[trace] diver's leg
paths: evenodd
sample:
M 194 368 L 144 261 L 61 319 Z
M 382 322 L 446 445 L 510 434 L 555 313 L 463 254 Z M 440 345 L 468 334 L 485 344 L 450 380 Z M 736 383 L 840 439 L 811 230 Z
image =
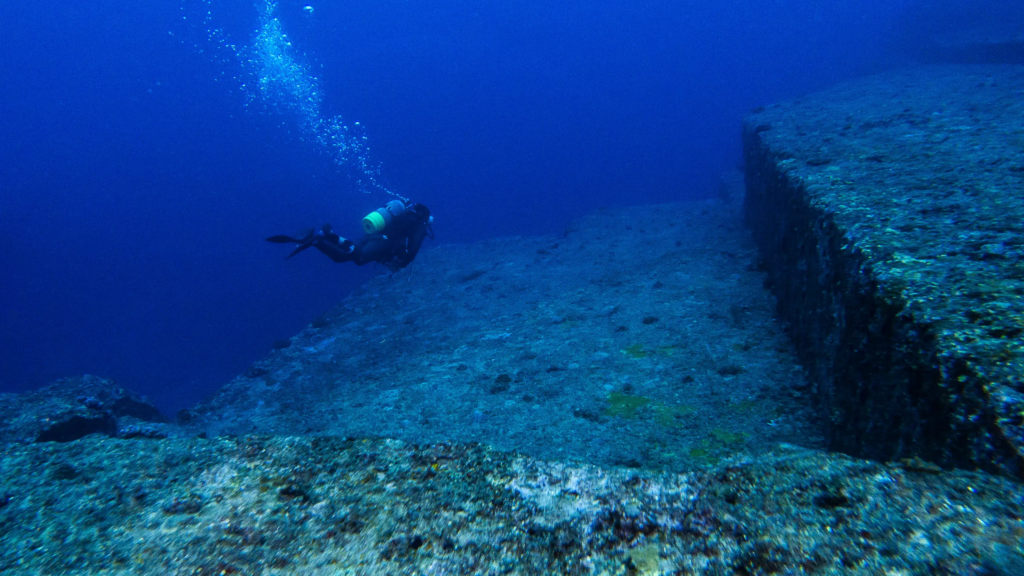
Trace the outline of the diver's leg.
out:
M 351 261 L 356 259 L 357 253 L 352 242 L 346 239 L 340 238 L 336 241 L 325 237 L 318 237 L 313 245 L 320 251 L 326 255 L 335 262 L 340 263 Z

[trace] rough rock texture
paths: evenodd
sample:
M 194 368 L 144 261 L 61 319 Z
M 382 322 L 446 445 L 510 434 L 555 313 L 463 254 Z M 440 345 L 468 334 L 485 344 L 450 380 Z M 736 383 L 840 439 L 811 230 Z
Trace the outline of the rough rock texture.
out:
M 166 434 L 158 424 L 167 421 L 153 405 L 109 380 L 89 375 L 58 380 L 40 389 L 20 394 L 0 394 L 0 442 L 67 442 L 95 433 L 129 436 Z
M 796 449 L 682 475 L 662 474 L 539 461 L 474 445 L 442 444 L 418 447 L 396 441 L 254 436 L 216 439 L 121 440 L 93 436 L 76 442 L 8 445 L 0 459 L 0 569 L 4 574 L 319 575 L 522 575 L 583 574 L 627 576 L 674 574 L 919 574 L 974 575 L 1019 574 L 1024 562 L 1019 546 L 1024 537 L 1024 494 L 1019 484 L 978 473 L 944 472 L 917 461 L 886 465 Z
M 917 455 L 948 466 L 976 467 L 1024 478 L 1024 367 L 1024 234 L 1024 67 L 929 67 L 865 79 L 753 113 L 743 124 L 747 174 L 746 219 L 762 249 L 779 306 L 817 390 L 817 397 L 827 421 L 831 448 L 882 460 Z
M 763 289 L 764 273 L 756 270 L 757 249 L 739 220 L 739 196 L 735 205 L 715 201 L 638 207 L 597 212 L 576 222 L 564 237 L 502 238 L 476 244 L 431 246 L 408 270 L 377 278 L 221 390 L 211 401 L 197 408 L 191 427 L 208 435 L 258 433 L 389 437 L 411 442 L 476 441 L 542 458 L 579 460 L 594 464 L 684 470 L 742 453 L 754 454 L 775 448 L 781 441 L 819 448 L 823 442 L 794 351 L 774 317 L 775 300 Z

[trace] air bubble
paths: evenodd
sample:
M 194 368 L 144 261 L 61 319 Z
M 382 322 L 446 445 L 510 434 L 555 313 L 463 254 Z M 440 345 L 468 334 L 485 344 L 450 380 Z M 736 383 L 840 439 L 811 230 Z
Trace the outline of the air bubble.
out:
M 244 96 L 243 106 L 250 109 L 257 103 L 263 112 L 285 116 L 288 121 L 282 121 L 282 127 L 288 129 L 290 121 L 294 121 L 302 139 L 324 149 L 338 167 L 353 168 L 363 174 L 360 185 L 364 192 L 379 190 L 398 196 L 379 182 L 381 167 L 369 159 L 368 137 L 351 135 L 348 127 L 340 116 L 325 116 L 322 107 L 322 92 L 319 87 L 319 77 L 313 75 L 301 58 L 293 54 L 294 48 L 276 15 L 278 4 L 273 0 L 255 0 L 259 16 L 258 27 L 254 33 L 249 47 L 228 43 L 223 30 L 214 26 L 210 0 L 198 0 L 205 9 L 199 13 L 208 43 L 220 51 L 213 59 L 226 63 L 233 59 L 240 63 L 245 74 L 234 76 Z M 307 16 L 313 12 L 312 6 L 304 6 Z M 356 121 L 354 124 L 362 135 L 362 125 Z M 231 52 L 229 58 L 224 51 Z

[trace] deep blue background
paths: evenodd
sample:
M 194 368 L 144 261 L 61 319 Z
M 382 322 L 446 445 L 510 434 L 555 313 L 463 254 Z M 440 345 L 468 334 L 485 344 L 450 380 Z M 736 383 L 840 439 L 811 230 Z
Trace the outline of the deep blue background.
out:
M 0 65 L 0 328 L 0 391 L 18 391 L 84 371 L 110 377 L 156 401 L 166 412 L 191 404 L 245 369 L 278 339 L 289 337 L 375 271 L 335 265 L 315 252 L 285 262 L 286 248 L 262 242 L 263 237 L 329 221 L 354 234 L 361 216 L 387 199 L 383 194 L 360 194 L 329 160 L 298 138 L 288 119 L 247 109 L 239 80 L 242 68 L 230 52 L 206 40 L 200 16 L 203 3 L 67 1 L 7 4 L 0 26 L 7 47 Z M 558 233 L 574 218 L 598 207 L 713 196 L 720 173 L 739 164 L 739 119 L 752 106 L 799 95 L 849 77 L 889 66 L 906 7 L 891 0 L 851 2 L 736 0 L 575 1 L 525 0 L 514 2 L 353 0 L 315 3 L 312 16 L 297 2 L 282 1 L 278 13 L 301 58 L 321 77 L 325 112 L 363 123 L 388 187 L 432 206 L 439 242 L 467 242 L 490 236 Z M 248 43 L 258 23 L 252 2 L 229 0 L 209 6 L 229 42 Z

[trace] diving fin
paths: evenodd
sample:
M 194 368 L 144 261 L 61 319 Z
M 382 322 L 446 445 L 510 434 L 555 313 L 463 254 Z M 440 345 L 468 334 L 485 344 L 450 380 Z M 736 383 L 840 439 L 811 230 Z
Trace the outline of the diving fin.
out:
M 296 238 L 285 235 L 276 235 L 266 238 L 266 241 L 277 243 L 290 243 L 303 244 L 307 242 L 311 242 L 313 240 L 315 233 L 315 229 L 309 228 L 304 231 L 302 238 Z
M 352 251 L 354 246 L 352 242 L 339 236 L 333 232 L 329 224 L 325 224 L 320 231 L 312 229 L 308 230 L 304 237 L 300 239 L 284 235 L 277 235 L 266 238 L 267 241 L 275 243 L 294 243 L 299 245 L 286 258 L 286 260 L 312 246 L 316 246 L 323 252 L 337 261 Z
M 284 235 L 277 235 L 266 238 L 267 241 L 275 243 L 294 243 L 299 245 L 285 258 L 288 259 L 314 245 L 317 236 L 314 230 L 309 230 L 303 238 L 299 239 Z
M 285 258 L 289 259 L 293 256 L 301 252 L 314 245 L 313 240 L 308 242 L 304 243 L 295 248 L 296 249 Z

